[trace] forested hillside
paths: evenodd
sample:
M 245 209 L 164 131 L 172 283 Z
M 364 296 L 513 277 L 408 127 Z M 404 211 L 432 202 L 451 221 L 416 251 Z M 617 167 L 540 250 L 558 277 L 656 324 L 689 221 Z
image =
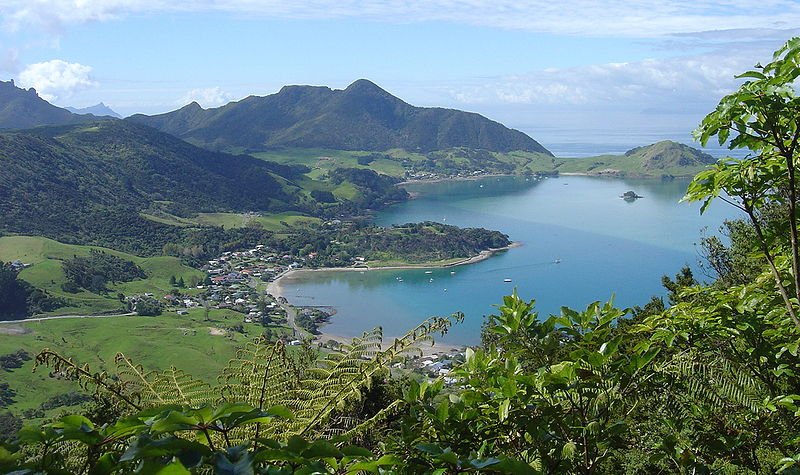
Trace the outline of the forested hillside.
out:
M 16 87 L 13 81 L 4 82 L 0 80 L 0 129 L 23 129 L 45 125 L 56 125 L 71 124 L 96 120 L 97 117 L 74 114 L 67 110 L 54 106 L 38 96 L 35 90 L 31 89 L 26 90 Z
M 292 180 L 310 181 L 302 176 L 308 169 L 302 166 L 286 166 L 245 156 L 237 156 L 208 151 L 147 127 L 122 121 L 106 121 L 91 124 L 50 128 L 0 134 L 0 204 L 4 211 L 0 219 L 0 231 L 47 236 L 68 243 L 97 244 L 145 254 L 158 253 L 167 242 L 179 242 L 186 230 L 145 219 L 138 213 L 147 210 L 185 217 L 201 212 L 219 212 L 242 211 L 317 213 L 332 203 L 320 203 Z M 357 211 L 360 206 L 381 206 L 385 200 L 403 200 L 407 195 L 393 186 L 396 180 L 385 178 L 378 181 L 374 172 L 363 170 L 371 178 L 356 185 L 351 202 L 341 201 L 346 208 Z M 324 183 L 317 183 L 316 189 L 334 189 Z

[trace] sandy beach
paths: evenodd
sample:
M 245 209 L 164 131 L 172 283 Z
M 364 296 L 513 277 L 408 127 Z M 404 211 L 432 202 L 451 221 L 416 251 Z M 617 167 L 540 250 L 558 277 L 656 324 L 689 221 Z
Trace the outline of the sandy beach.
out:
M 305 273 L 332 272 L 363 272 L 379 270 L 425 269 L 444 268 L 448 268 L 472 264 L 485 260 L 497 253 L 521 246 L 521 242 L 513 242 L 508 246 L 481 251 L 478 255 L 447 264 L 408 264 L 393 266 L 368 267 L 368 265 L 361 267 L 324 268 L 314 269 L 296 269 L 288 270 L 280 274 L 272 281 L 267 284 L 267 292 L 275 297 L 285 297 L 284 291 L 281 281 L 290 279 L 295 276 L 301 275 Z

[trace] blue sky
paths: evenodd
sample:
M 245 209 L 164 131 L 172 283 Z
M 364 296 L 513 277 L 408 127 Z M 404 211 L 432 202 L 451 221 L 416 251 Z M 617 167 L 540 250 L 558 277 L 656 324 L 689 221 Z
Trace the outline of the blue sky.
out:
M 166 112 L 196 100 L 205 107 L 213 107 L 251 95 L 270 95 L 286 84 L 311 84 L 342 88 L 357 78 L 368 78 L 413 105 L 453 107 L 480 113 L 525 132 L 543 142 L 576 141 L 588 134 L 629 143 L 660 136 L 689 140 L 689 132 L 722 95 L 736 87 L 734 75 L 765 59 L 789 37 L 800 34 L 800 2 L 793 0 L 707 0 L 685 1 L 611 0 L 514 1 L 504 0 L 343 0 L 339 1 L 215 0 L 0 0 L 0 77 L 35 89 L 56 105 L 83 107 L 103 101 L 121 114 Z

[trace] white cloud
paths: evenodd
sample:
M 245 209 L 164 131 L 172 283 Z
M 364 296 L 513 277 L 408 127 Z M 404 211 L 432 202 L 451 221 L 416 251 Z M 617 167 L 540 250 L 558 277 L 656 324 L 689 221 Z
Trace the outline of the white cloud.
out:
M 800 24 L 800 3 L 795 0 L 768 0 L 757 2 L 750 0 L 702 0 L 690 1 L 632 0 L 563 0 L 557 3 L 550 0 L 407 0 L 403 1 L 379 0 L 310 0 L 291 2 L 281 0 L 0 0 L 0 14 L 7 29 L 19 29 L 26 25 L 35 25 L 57 33 L 66 24 L 108 20 L 132 14 L 154 14 L 162 12 L 216 12 L 284 18 L 357 18 L 389 22 L 419 22 L 438 21 L 549 33 L 586 36 L 658 37 L 668 35 L 725 30 L 790 29 Z
M 234 96 L 224 91 L 219 87 L 212 87 L 208 88 L 201 88 L 193 89 L 181 98 L 178 102 L 179 105 L 185 105 L 192 102 L 197 102 L 204 108 L 221 106 L 229 102 L 234 99 Z
M 42 98 L 52 102 L 61 98 L 68 97 L 75 92 L 96 86 L 98 84 L 91 77 L 91 67 L 77 63 L 69 63 L 62 60 L 57 59 L 28 65 L 19 73 L 17 83 L 24 88 L 34 87 Z
M 612 63 L 560 69 L 550 68 L 528 74 L 494 78 L 479 84 L 450 88 L 449 93 L 455 100 L 467 104 L 496 103 L 554 105 L 600 105 L 636 107 L 640 109 L 651 107 L 662 107 L 687 108 L 699 102 L 705 103 L 733 90 L 738 85 L 735 75 L 752 66 L 751 61 L 732 56 L 705 55 L 701 56 L 661 59 L 654 59 L 625 63 Z

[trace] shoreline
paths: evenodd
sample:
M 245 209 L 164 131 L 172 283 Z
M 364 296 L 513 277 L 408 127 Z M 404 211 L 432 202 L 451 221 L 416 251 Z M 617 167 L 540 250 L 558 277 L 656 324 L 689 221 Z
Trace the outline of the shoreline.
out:
M 619 178 L 648 179 L 659 180 L 664 179 L 662 175 L 626 173 L 560 172 L 554 173 L 548 172 L 538 172 L 529 176 L 534 176 L 538 175 L 550 177 L 569 176 L 581 176 L 603 178 Z M 510 173 L 512 174 L 488 174 L 473 176 L 461 176 L 406 180 L 396 183 L 395 186 L 436 183 L 451 181 L 473 181 L 488 178 L 515 177 L 525 177 L 529 175 Z M 688 175 L 671 175 L 675 179 L 692 179 L 696 174 L 690 174 Z
M 408 352 L 415 356 L 425 357 L 436 355 L 463 353 L 470 345 L 461 345 L 441 342 L 434 338 L 434 343 L 426 342 L 420 344 L 416 346 L 422 354 L 414 355 L 414 352 Z M 312 343 L 327 343 L 330 339 L 342 344 L 351 344 L 354 337 L 360 336 L 346 336 L 320 331 L 319 335 L 313 335 Z M 384 335 L 383 342 L 381 343 L 382 347 L 387 347 L 391 345 L 395 337 Z
M 367 267 L 329 267 L 312 269 L 306 268 L 286 270 L 277 276 L 272 281 L 267 284 L 267 292 L 275 298 L 281 297 L 285 298 L 281 281 L 296 275 L 307 273 L 332 272 L 352 272 L 356 271 L 361 272 L 373 271 L 394 270 L 423 269 L 442 269 L 456 267 L 481 262 L 493 256 L 494 254 L 522 246 L 522 242 L 514 242 L 502 248 L 494 248 L 482 251 L 477 255 L 454 262 L 445 264 L 424 263 L 420 264 L 404 264 L 389 266 Z

